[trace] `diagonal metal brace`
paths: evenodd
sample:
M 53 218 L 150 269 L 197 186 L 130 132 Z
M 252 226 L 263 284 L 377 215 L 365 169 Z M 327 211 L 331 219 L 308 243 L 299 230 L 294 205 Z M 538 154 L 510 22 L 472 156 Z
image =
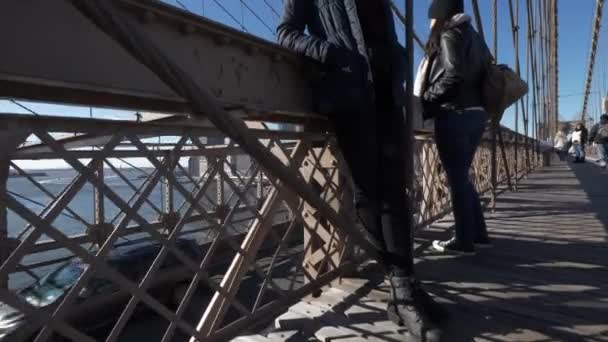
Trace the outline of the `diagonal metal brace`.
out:
M 291 191 L 314 207 L 333 224 L 352 236 L 354 241 L 366 250 L 371 257 L 382 260 L 386 254 L 382 249 L 380 244 L 370 233 L 358 230 L 353 218 L 338 214 L 326 203 L 306 184 L 302 178 L 297 176 L 258 141 L 256 137 L 249 132 L 247 126 L 239 119 L 235 118 L 219 106 L 211 94 L 197 85 L 190 76 L 172 61 L 143 34 L 140 29 L 120 13 L 112 2 L 101 0 L 67 0 L 95 24 L 99 28 L 111 37 L 136 59 L 146 66 L 179 95 L 190 103 L 192 111 L 194 117 L 199 118 L 203 117 L 207 118 L 220 130 L 239 144 L 242 149 L 258 161 L 263 169 L 277 178 Z

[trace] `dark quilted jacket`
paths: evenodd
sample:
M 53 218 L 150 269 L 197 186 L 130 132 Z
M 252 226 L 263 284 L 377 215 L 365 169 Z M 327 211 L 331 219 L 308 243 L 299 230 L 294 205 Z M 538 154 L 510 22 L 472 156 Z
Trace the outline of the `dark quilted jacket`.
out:
M 319 111 L 326 114 L 345 111 L 370 110 L 374 96 L 368 56 L 358 15 L 355 0 L 285 0 L 283 17 L 277 29 L 279 44 L 294 51 L 324 63 L 326 72 L 319 86 Z M 392 44 L 390 62 L 394 66 L 391 84 L 395 106 L 403 106 L 405 93 L 403 87 L 405 68 L 405 57 L 403 48 L 399 45 L 395 31 L 391 10 L 385 0 L 375 0 L 385 2 L 386 23 Z M 342 57 L 344 51 L 348 52 L 349 58 Z M 337 61 L 333 58 L 348 59 Z

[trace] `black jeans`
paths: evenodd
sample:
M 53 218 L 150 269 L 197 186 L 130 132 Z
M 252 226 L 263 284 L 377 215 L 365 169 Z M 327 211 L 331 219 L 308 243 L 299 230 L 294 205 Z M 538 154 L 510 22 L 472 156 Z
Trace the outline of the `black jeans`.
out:
M 487 229 L 479 196 L 470 178 L 469 171 L 477 149 L 480 144 L 487 120 L 487 115 L 484 111 L 479 110 L 475 111 L 466 111 L 442 113 L 435 118 L 435 138 L 440 158 L 446 173 L 451 192 L 452 204 L 456 226 L 456 240 L 467 246 L 472 246 L 474 241 L 480 241 L 487 238 Z
M 387 255 L 384 263 L 390 271 L 397 270 L 408 275 L 413 274 L 412 233 L 409 218 L 412 214 L 406 195 L 405 165 L 406 157 L 404 152 L 405 140 L 403 110 L 391 105 L 390 91 L 378 92 L 375 108 L 357 113 L 336 113 L 330 117 L 335 129 L 337 140 L 345 160 L 350 170 L 354 184 L 355 206 L 359 222 L 383 244 Z

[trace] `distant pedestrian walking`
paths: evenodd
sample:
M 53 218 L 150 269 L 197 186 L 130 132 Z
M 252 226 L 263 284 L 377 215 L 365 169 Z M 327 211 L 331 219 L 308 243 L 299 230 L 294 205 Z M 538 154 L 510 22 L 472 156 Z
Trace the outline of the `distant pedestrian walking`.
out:
M 587 135 L 586 130 L 583 124 L 579 122 L 576 126 L 571 136 L 571 141 L 574 152 L 575 158 L 574 163 L 581 163 L 585 162 L 585 143 L 587 140 Z
M 608 114 L 603 114 L 600 118 L 600 122 L 592 127 L 590 134 L 589 141 L 591 143 L 595 146 L 598 156 L 598 160 L 599 164 L 602 168 L 606 168 L 608 163 Z
M 561 161 L 565 161 L 567 156 L 567 150 L 568 146 L 567 141 L 567 136 L 563 128 L 557 132 L 554 141 L 554 148 L 560 160 Z

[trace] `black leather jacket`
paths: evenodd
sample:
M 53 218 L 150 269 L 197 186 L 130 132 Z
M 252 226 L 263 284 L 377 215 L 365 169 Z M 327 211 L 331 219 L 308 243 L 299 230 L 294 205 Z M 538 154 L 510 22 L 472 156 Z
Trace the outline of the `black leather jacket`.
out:
M 431 66 L 426 83 L 427 87 L 423 95 L 424 110 L 425 118 L 433 117 L 443 112 L 463 109 L 482 105 L 481 90 L 483 79 L 487 65 L 491 62 L 492 56 L 485 43 L 468 21 L 446 30 L 440 35 L 440 48 L 436 55 L 431 57 Z
M 277 29 L 278 44 L 323 63 L 325 67 L 325 75 L 318 86 L 318 109 L 321 113 L 328 114 L 337 112 L 362 111 L 369 112 L 374 99 L 369 57 L 357 11 L 356 0 L 284 0 L 284 15 Z M 405 93 L 403 85 L 406 71 L 404 49 L 399 45 L 388 1 L 381 0 L 384 6 L 386 31 L 389 33 L 386 58 L 386 62 L 393 65 L 392 76 L 386 88 L 391 90 L 395 107 L 405 104 Z

